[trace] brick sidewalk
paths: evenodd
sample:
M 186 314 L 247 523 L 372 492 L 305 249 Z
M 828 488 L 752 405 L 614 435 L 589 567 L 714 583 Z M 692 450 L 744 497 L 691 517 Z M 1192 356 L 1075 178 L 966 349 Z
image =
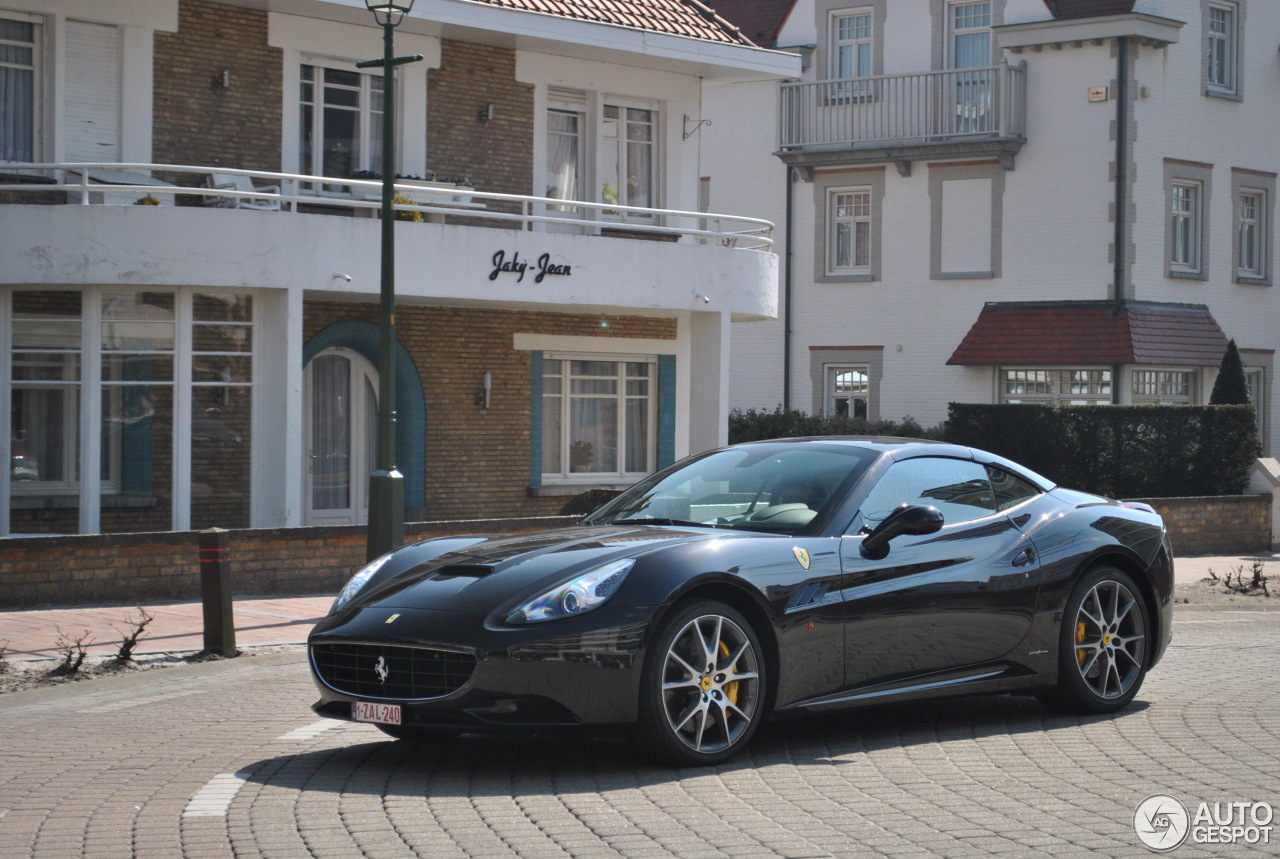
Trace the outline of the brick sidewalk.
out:
M 56 645 L 60 632 L 74 639 L 87 630 L 92 644 L 86 649 L 90 655 L 112 655 L 117 651 L 124 634 L 131 630 L 130 620 L 138 617 L 137 607 L 111 606 L 24 610 L 0 612 L 0 644 L 6 647 L 5 658 L 18 660 L 60 657 Z M 333 595 L 320 596 L 243 598 L 232 601 L 237 647 L 303 643 L 313 625 L 327 613 L 333 601 Z M 137 650 L 137 654 L 183 651 L 200 651 L 203 647 L 203 615 L 200 601 L 146 605 L 146 611 L 155 618 L 147 627 Z

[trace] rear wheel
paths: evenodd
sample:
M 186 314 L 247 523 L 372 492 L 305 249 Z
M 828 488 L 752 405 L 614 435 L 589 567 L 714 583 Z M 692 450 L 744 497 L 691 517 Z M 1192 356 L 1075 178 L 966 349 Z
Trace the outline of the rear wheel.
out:
M 1059 645 L 1059 677 L 1057 685 L 1038 694 L 1041 701 L 1056 709 L 1071 713 L 1090 714 L 1115 712 L 1127 706 L 1137 694 L 1149 666 L 1150 636 L 1146 607 L 1139 589 L 1126 573 L 1113 567 L 1098 567 L 1085 574 L 1073 589 L 1065 607 Z
M 642 679 L 639 735 L 650 751 L 682 765 L 712 765 L 733 756 L 748 744 L 764 714 L 766 679 L 762 647 L 749 622 L 736 609 L 717 601 L 701 600 L 677 609 L 661 626 L 647 654 Z

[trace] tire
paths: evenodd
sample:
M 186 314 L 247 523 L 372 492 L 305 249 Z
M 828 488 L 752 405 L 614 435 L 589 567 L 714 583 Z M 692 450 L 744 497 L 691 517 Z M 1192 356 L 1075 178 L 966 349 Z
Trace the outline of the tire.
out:
M 1140 688 L 1150 664 L 1151 632 L 1146 605 L 1141 592 L 1127 573 L 1113 567 L 1103 566 L 1088 571 L 1074 586 L 1065 606 L 1059 642 L 1058 682 L 1056 686 L 1036 693 L 1039 699 L 1052 708 L 1073 714 L 1099 714 L 1119 711 L 1131 702 Z
M 461 734 L 460 730 L 445 728 L 437 728 L 399 725 L 385 725 L 377 724 L 376 727 L 385 734 L 397 740 L 419 743 L 438 743 L 450 741 Z
M 767 685 L 763 647 L 747 619 L 729 605 L 709 600 L 699 600 L 677 608 L 660 626 L 647 653 L 641 679 L 639 737 L 642 745 L 652 754 L 680 765 L 707 766 L 726 760 L 747 746 L 764 717 Z

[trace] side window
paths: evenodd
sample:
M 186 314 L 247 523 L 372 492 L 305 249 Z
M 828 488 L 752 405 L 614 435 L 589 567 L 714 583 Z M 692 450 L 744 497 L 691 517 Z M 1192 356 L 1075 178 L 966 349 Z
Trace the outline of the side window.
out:
M 986 471 L 993 489 L 996 509 L 1003 511 L 1041 494 L 1040 488 L 1019 476 L 992 465 L 986 465 Z
M 864 526 L 872 529 L 902 504 L 934 506 L 943 514 L 946 526 L 987 517 L 997 510 L 996 498 L 985 467 L 972 461 L 933 457 L 922 457 L 893 464 L 872 490 L 861 509 Z

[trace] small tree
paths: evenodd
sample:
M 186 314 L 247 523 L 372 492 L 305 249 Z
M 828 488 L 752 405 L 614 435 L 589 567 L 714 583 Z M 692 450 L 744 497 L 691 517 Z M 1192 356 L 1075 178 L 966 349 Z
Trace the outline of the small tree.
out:
M 1243 365 L 1235 342 L 1233 338 L 1229 343 L 1220 364 L 1218 375 L 1209 401 L 1211 405 L 1246 405 L 1251 403 Z

